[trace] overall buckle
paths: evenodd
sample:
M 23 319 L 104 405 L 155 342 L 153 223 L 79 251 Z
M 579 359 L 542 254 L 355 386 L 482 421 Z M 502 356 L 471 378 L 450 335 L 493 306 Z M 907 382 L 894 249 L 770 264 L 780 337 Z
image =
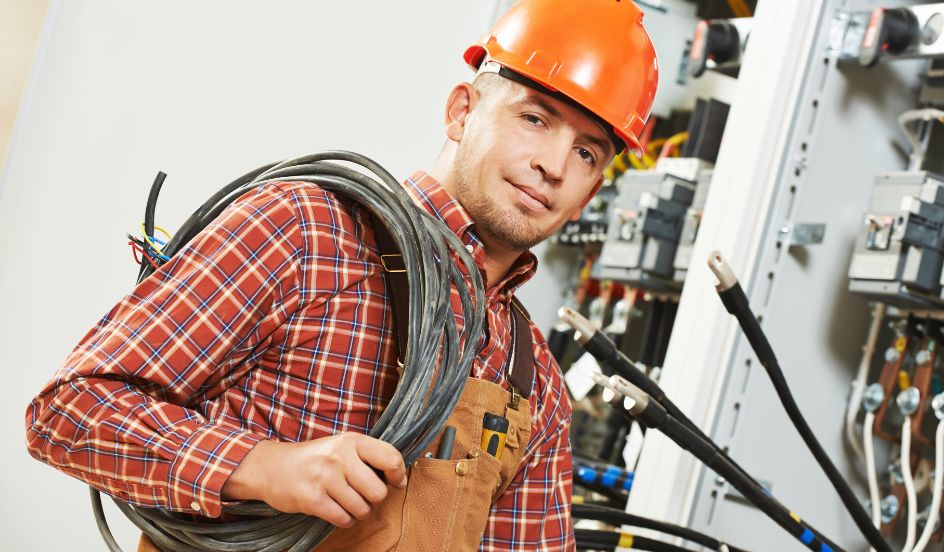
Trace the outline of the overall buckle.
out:
M 517 388 L 513 385 L 509 384 L 510 389 L 511 393 L 511 396 L 509 404 L 513 409 L 518 410 L 519 406 L 519 402 L 521 397 L 521 394 Z

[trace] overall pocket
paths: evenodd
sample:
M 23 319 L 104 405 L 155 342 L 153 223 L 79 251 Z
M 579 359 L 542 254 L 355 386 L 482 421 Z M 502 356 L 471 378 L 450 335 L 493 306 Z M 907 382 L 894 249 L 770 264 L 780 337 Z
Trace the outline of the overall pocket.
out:
M 500 474 L 500 461 L 477 447 L 470 450 L 466 458 L 457 460 L 421 458 L 414 463 L 407 488 L 402 520 L 401 538 L 397 549 L 405 552 L 446 551 L 477 551 L 486 526 L 492 495 L 501 483 Z

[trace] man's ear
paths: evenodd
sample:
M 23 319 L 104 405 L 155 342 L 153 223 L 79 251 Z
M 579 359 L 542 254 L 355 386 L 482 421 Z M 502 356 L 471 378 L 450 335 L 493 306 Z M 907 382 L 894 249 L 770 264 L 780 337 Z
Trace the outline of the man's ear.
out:
M 445 127 L 447 138 L 455 142 L 460 142 L 465 130 L 469 115 L 477 103 L 479 98 L 479 92 L 469 83 L 462 83 L 455 86 L 452 90 L 447 100 L 445 114 Z
M 582 202 L 579 207 L 568 220 L 575 221 L 579 220 L 581 214 L 583 210 L 589 202 L 596 194 L 599 190 L 603 183 L 604 179 L 603 175 L 601 175 L 596 182 L 592 189 Z

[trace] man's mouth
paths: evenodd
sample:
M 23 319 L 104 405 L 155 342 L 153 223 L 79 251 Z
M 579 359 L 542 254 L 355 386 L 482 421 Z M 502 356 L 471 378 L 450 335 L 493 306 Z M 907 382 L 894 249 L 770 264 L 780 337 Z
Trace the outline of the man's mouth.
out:
M 517 189 L 519 198 L 526 206 L 535 211 L 550 211 L 550 205 L 547 197 L 530 187 L 516 184 L 509 182 L 513 187 Z

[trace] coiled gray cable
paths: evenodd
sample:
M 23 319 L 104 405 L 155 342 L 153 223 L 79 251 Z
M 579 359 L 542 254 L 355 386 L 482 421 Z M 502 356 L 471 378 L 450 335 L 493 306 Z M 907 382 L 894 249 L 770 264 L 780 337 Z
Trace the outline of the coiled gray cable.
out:
M 268 165 L 247 174 L 221 189 L 193 213 L 164 248 L 162 253 L 171 258 L 236 199 L 255 187 L 278 181 L 305 181 L 366 207 L 388 230 L 400 248 L 409 283 L 409 326 L 396 331 L 409 331 L 402 374 L 396 391 L 369 435 L 392 444 L 401 452 L 408 466 L 427 449 L 453 410 L 461 394 L 480 344 L 485 315 L 484 287 L 479 270 L 459 238 L 440 221 L 415 205 L 398 181 L 377 163 L 354 152 L 328 151 Z M 335 528 L 326 521 L 308 515 L 280 513 L 260 501 L 225 506 L 223 510 L 226 515 L 250 516 L 254 519 L 220 523 L 204 523 L 168 511 L 132 505 L 112 497 L 121 511 L 162 550 L 178 552 L 309 552 Z M 109 551 L 123 552 L 108 529 L 98 491 L 92 488 L 91 493 L 96 522 Z M 160 175 L 152 187 L 145 216 L 145 233 L 153 236 L 154 208 L 164 178 Z M 450 298 L 453 285 L 459 292 L 463 328 L 458 329 Z M 155 271 L 145 261 L 139 274 L 139 282 Z M 362 172 L 338 162 L 352 164 L 366 170 Z M 451 253 L 459 258 L 461 267 L 452 262 Z

